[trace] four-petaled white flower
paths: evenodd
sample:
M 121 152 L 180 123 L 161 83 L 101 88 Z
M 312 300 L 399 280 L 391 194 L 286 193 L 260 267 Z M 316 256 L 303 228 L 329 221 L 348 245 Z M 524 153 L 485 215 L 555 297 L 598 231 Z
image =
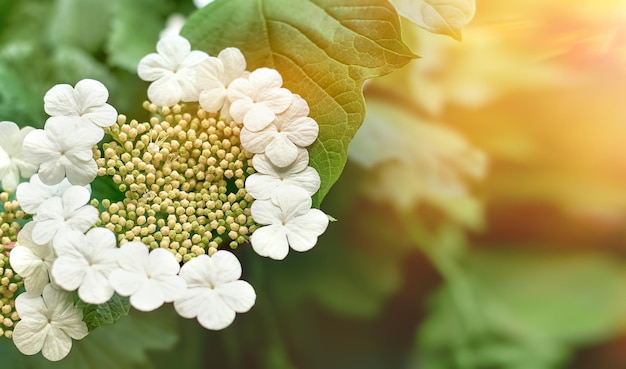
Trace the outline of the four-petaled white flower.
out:
M 253 166 L 256 172 L 248 177 L 245 182 L 245 189 L 252 197 L 258 200 L 270 200 L 274 191 L 280 191 L 283 186 L 294 185 L 305 189 L 311 197 L 320 188 L 320 177 L 317 171 L 308 165 L 309 159 L 308 150 L 300 148 L 296 160 L 291 164 L 285 167 L 279 167 L 271 163 L 265 154 L 258 154 L 254 156 L 252 160 Z
M 223 329 L 232 323 L 236 314 L 246 312 L 253 306 L 256 299 L 256 295 L 251 285 L 247 282 L 239 279 L 241 275 L 241 265 L 235 256 L 228 251 L 220 250 L 211 256 L 201 255 L 185 263 L 180 270 L 180 275 L 187 283 L 188 288 L 182 296 L 174 301 L 175 310 L 184 318 L 192 318 L 197 317 L 198 322 L 205 328 L 215 330 Z
M 21 183 L 17 186 L 16 197 L 21 208 L 28 214 L 36 214 L 40 205 L 45 201 L 53 197 L 62 197 L 65 190 L 72 186 L 66 178 L 64 179 L 58 184 L 51 186 L 44 184 L 40 179 L 38 174 L 34 174 L 27 183 Z M 85 188 L 89 191 L 91 186 L 87 185 Z
M 52 277 L 56 284 L 68 291 L 78 290 L 78 295 L 82 301 L 92 304 L 100 304 L 109 300 L 114 292 L 108 280 L 109 275 L 117 266 L 117 254 L 119 250 L 116 246 L 116 238 L 113 232 L 105 228 L 92 228 L 87 234 L 76 231 L 68 231 L 61 243 L 54 244 L 54 248 L 58 256 L 52 267 Z
M 276 115 L 286 110 L 292 102 L 292 93 L 288 90 L 281 87 L 283 82 L 281 76 L 276 70 L 268 68 L 259 68 L 251 73 L 247 78 L 239 78 L 231 82 L 228 89 L 228 97 L 231 102 L 230 113 L 234 120 L 244 124 L 244 127 L 251 131 L 256 132 L 262 130 L 275 120 Z
M 21 353 L 28 355 L 33 355 L 40 351 L 46 359 L 53 361 L 62 360 L 69 352 L 72 345 L 72 338 L 79 340 L 83 338 L 89 333 L 83 318 L 82 310 L 74 306 L 73 298 L 70 293 L 57 289 L 49 284 L 43 290 L 43 295 L 33 295 L 29 293 L 22 293 L 16 298 L 15 307 L 21 319 L 16 325 L 13 331 L 13 341 Z
M 60 120 L 68 124 L 72 124 L 77 127 L 93 129 L 102 131 L 102 127 L 108 127 L 114 124 L 117 119 L 117 112 L 114 107 L 106 103 L 109 96 L 107 88 L 101 82 L 91 79 L 83 79 L 77 83 L 74 88 L 68 84 L 58 84 L 48 90 L 44 97 L 44 110 L 52 117 L 47 120 L 50 121 Z M 91 145 L 96 144 L 99 140 L 91 143 Z
M 137 71 L 140 78 L 151 83 L 148 89 L 148 97 L 154 104 L 164 106 L 171 106 L 181 101 L 198 101 L 199 92 L 196 81 L 196 65 L 208 57 L 206 53 L 196 50 L 192 51 L 188 40 L 180 36 L 167 36 L 159 40 L 156 47 L 158 53 L 149 54 L 140 60 Z
M 246 70 L 246 63 L 245 58 L 239 49 L 230 47 L 223 50 L 218 54 L 217 58 L 211 56 L 198 65 L 198 85 L 200 90 L 199 103 L 205 111 L 216 112 L 223 108 L 223 113 L 229 113 L 230 103 L 228 99 L 228 87 L 231 82 L 238 78 L 245 78 L 250 74 Z
M 64 191 L 62 197 L 53 197 L 43 202 L 40 206 L 34 218 L 35 223 L 32 234 L 33 240 L 39 244 L 44 244 L 52 241 L 55 248 L 60 239 L 65 237 L 66 232 L 72 230 L 84 232 L 94 225 L 98 217 L 98 210 L 89 204 L 90 192 L 86 188 L 79 186 L 72 186 Z
M 329 221 L 328 217 L 320 210 L 311 208 L 312 202 L 310 195 L 303 189 L 297 186 L 286 186 L 279 191 L 274 191 L 271 200 L 258 200 L 253 203 L 251 209 L 252 216 L 255 222 L 264 226 L 257 229 L 251 236 L 252 247 L 259 255 L 278 260 L 284 259 L 287 255 L 290 247 L 296 251 L 306 251 L 310 249 L 316 244 L 318 236 L 322 234 L 327 228 Z
M 319 132 L 319 126 L 313 119 L 305 115 L 300 115 L 305 111 L 308 115 L 308 107 L 302 98 L 298 95 L 294 95 L 293 109 L 289 109 L 282 114 L 277 115 L 275 120 L 265 128 L 256 132 L 244 127 L 241 131 L 240 137 L 242 146 L 248 151 L 256 154 L 265 153 L 271 162 L 280 167 L 284 167 L 294 162 L 298 154 L 298 147 L 303 148 L 312 144 L 318 136 Z M 301 102 L 304 102 L 306 109 L 303 108 Z
M 33 127 L 25 127 L 21 129 L 15 123 L 3 120 L 0 124 L 0 182 L 4 190 L 15 189 L 19 182 L 20 176 L 25 177 L 29 177 L 35 173 L 38 167 L 36 163 L 29 159 L 27 150 L 23 150 L 23 142 L 25 137 L 29 132 L 33 131 Z
M 56 256 L 50 242 L 42 245 L 36 244 L 32 239 L 32 230 L 34 226 L 34 222 L 28 222 L 18 234 L 18 241 L 16 245 L 10 252 L 10 258 L 11 266 L 18 274 L 24 278 L 24 286 L 27 292 L 36 295 L 41 295 L 45 286 L 50 282 L 50 271 Z
M 44 130 L 38 129 L 30 132 L 24 139 L 24 151 L 28 152 L 34 162 L 41 165 L 38 173 L 42 182 L 48 185 L 54 185 L 60 183 L 65 176 L 73 185 L 83 186 L 92 182 L 96 176 L 98 167 L 93 157 L 92 146 L 103 138 L 104 134 L 102 129 L 93 129 L 89 127 L 81 127 L 58 120 L 49 120 L 45 124 Z
M 150 252 L 145 244 L 138 242 L 129 242 L 122 245 L 118 253 L 118 260 L 119 268 L 113 270 L 109 276 L 109 281 L 114 290 L 121 296 L 130 296 L 130 302 L 133 307 L 142 311 L 151 311 L 156 309 L 166 302 L 172 302 L 184 293 L 186 286 L 185 280 L 178 275 L 180 267 L 173 254 L 165 249 L 155 249 Z

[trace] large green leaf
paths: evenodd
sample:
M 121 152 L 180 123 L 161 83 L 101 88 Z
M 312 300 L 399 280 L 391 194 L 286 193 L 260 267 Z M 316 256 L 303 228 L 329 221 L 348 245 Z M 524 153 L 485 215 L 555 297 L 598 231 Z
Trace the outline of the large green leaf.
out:
M 114 2 L 113 11 L 115 16 L 111 24 L 110 36 L 107 41 L 106 48 L 109 55 L 109 63 L 114 66 L 122 68 L 136 74 L 136 68 L 140 58 L 154 51 L 154 46 L 158 39 L 159 32 L 164 26 L 164 15 L 167 11 L 166 1 L 160 0 L 156 1 L 152 0 L 119 1 Z
M 451 284 L 444 285 L 434 296 L 431 314 L 420 327 L 417 354 L 425 369 L 434 369 L 456 367 L 466 369 L 490 368 L 515 369 L 529 368 L 544 369 L 560 368 L 576 347 L 602 342 L 619 333 L 626 309 L 626 291 L 623 275 L 624 266 L 622 262 L 601 253 L 590 252 L 565 254 L 509 250 L 474 253 L 467 260 L 467 294 L 463 295 Z
M 317 207 L 341 173 L 346 162 L 348 145 L 364 119 L 365 107 L 362 92 L 362 84 L 367 79 L 386 74 L 410 61 L 414 56 L 402 42 L 398 16 L 392 5 L 385 0 L 217 0 L 190 17 L 181 33 L 190 40 L 194 48 L 216 55 L 222 49 L 231 46 L 240 48 L 248 60 L 248 68 L 271 67 L 277 69 L 283 75 L 285 87 L 305 98 L 311 107 L 311 116 L 320 124 L 320 134 L 317 140 L 309 149 L 311 165 L 317 169 L 322 179 L 321 188 L 314 197 L 314 202 Z

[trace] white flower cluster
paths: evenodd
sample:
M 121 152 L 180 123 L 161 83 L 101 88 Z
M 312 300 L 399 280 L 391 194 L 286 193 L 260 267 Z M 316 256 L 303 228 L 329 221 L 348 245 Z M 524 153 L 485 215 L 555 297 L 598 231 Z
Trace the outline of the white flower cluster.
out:
M 241 279 L 241 265 L 233 253 L 212 248 L 180 266 L 171 250 L 159 248 L 152 250 L 142 242 L 130 241 L 117 246 L 117 235 L 107 228 L 95 227 L 100 212 L 90 202 L 92 182 L 99 171 L 93 153 L 104 134 L 103 127 L 112 126 L 118 118 L 116 109 L 107 103 L 109 93 L 103 83 L 86 78 L 75 85 L 58 85 L 46 92 L 44 109 L 50 115 L 43 129 L 20 129 L 12 122 L 0 122 L 0 179 L 5 189 L 17 187 L 16 196 L 23 210 L 34 219 L 24 226 L 10 255 L 10 261 L 15 271 L 23 277 L 26 291 L 16 298 L 16 309 L 21 319 L 14 328 L 13 338 L 18 349 L 27 355 L 41 351 L 48 360 L 59 360 L 69 353 L 73 339 L 82 339 L 88 332 L 81 310 L 74 305 L 70 291 L 76 291 L 83 303 L 104 304 L 114 295 L 129 296 L 130 305 L 141 311 L 151 311 L 170 301 L 181 317 L 196 318 L 206 329 L 222 329 L 232 323 L 236 314 L 248 311 L 255 304 L 256 294 L 251 285 Z M 305 100 L 282 87 L 282 76 L 275 70 L 264 67 L 248 73 L 244 55 L 236 48 L 227 48 L 214 58 L 201 51 L 192 51 L 189 42 L 180 36 L 163 37 L 157 45 L 157 53 L 147 55 L 138 64 L 138 75 L 150 83 L 147 97 L 158 106 L 171 106 L 180 102 L 197 102 L 205 111 L 214 112 L 241 125 L 240 138 L 242 147 L 253 155 L 252 164 L 256 172 L 245 179 L 245 189 L 255 199 L 250 210 L 255 223 L 261 226 L 251 236 L 252 247 L 259 255 L 277 259 L 285 258 L 290 248 L 300 252 L 311 249 L 328 226 L 329 219 L 322 211 L 312 208 L 311 196 L 320 188 L 320 175 L 310 166 L 307 147 L 317 139 L 319 127 L 309 116 L 309 108 Z M 31 177 L 29 182 L 19 184 L 19 177 Z
M 252 197 L 256 199 L 252 207 L 252 216 L 257 224 L 264 225 L 251 235 L 252 247 L 259 255 L 281 260 L 287 256 L 290 247 L 297 251 L 307 251 L 317 243 L 317 239 L 327 228 L 329 219 L 322 211 L 312 208 L 311 196 L 320 188 L 320 177 L 316 170 L 308 165 L 309 157 L 306 148 L 316 140 L 319 132 L 318 124 L 310 117 L 308 104 L 303 98 L 282 87 L 283 81 L 281 75 L 274 69 L 260 68 L 248 73 L 244 55 L 236 48 L 227 48 L 220 52 L 217 57 L 211 57 L 200 51 L 192 51 L 189 42 L 181 36 L 169 36 L 161 39 L 157 45 L 158 52 L 145 57 L 139 62 L 138 75 L 145 80 L 152 82 L 148 90 L 148 96 L 154 104 L 169 106 L 180 101 L 198 101 L 205 111 L 217 112 L 243 125 L 240 136 L 242 147 L 254 154 L 253 165 L 256 172 L 247 178 L 245 188 Z

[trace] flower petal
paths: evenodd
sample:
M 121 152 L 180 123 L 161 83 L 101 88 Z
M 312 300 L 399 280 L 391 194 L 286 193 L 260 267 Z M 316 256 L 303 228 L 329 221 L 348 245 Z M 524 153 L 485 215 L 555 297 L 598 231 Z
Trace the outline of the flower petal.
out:
M 210 257 L 212 264 L 213 271 L 215 274 L 216 279 L 211 282 L 220 283 L 233 281 L 240 278 L 242 271 L 240 262 L 233 253 L 223 250 L 219 250 Z
M 265 154 L 270 161 L 277 166 L 282 168 L 294 163 L 298 155 L 298 149 L 294 143 L 290 141 L 288 137 L 282 131 L 274 136 L 274 138 L 267 146 L 265 150 Z
M 156 105 L 165 106 L 172 106 L 181 101 L 183 91 L 175 75 L 173 74 L 168 74 L 151 83 L 147 91 L 149 99 Z
M 137 71 L 138 75 L 142 80 L 151 82 L 170 74 L 171 74 L 174 66 L 170 63 L 162 56 L 156 53 L 152 53 L 145 56 L 140 60 L 138 64 Z
M 258 255 L 269 257 L 276 260 L 283 260 L 287 255 L 289 250 L 289 246 L 286 235 L 286 229 L 281 225 L 269 225 L 267 226 L 261 227 L 254 231 L 250 240 L 254 250 Z
M 290 247 L 296 251 L 302 252 L 311 249 L 317 243 L 317 239 L 327 228 L 329 221 L 328 216 L 318 209 L 311 209 L 308 213 L 290 220 L 286 225 L 287 231 L 286 232 Z
M 108 127 L 112 125 L 116 122 L 118 115 L 117 110 L 112 106 L 108 104 L 104 104 L 97 107 L 86 109 L 83 115 L 83 119 L 87 120 L 96 125 L 102 127 Z
M 151 274 L 158 275 L 177 275 L 180 269 L 180 266 L 175 257 L 172 253 L 165 249 L 160 249 L 160 248 L 151 251 L 147 257 L 149 260 L 149 270 Z M 144 244 L 144 248 L 148 249 L 147 248 Z
M 136 292 L 147 280 L 146 276 L 142 273 L 137 271 L 130 271 L 123 269 L 114 269 L 109 275 L 109 282 L 115 291 L 117 293 L 122 296 L 129 296 Z
M 130 296 L 130 303 L 135 309 L 146 312 L 155 310 L 164 304 L 164 298 L 162 290 L 157 282 L 153 280 L 147 280 Z
M 75 98 L 74 89 L 70 84 L 57 84 L 46 92 L 44 96 L 44 110 L 48 115 L 53 116 L 78 115 L 79 114 L 77 102 Z
M 198 311 L 197 319 L 200 324 L 207 329 L 216 330 L 224 329 L 233 322 L 236 314 L 234 310 L 228 306 L 218 293 L 214 290 L 208 290 L 209 292 L 203 301 L 203 308 Z
M 282 213 L 280 208 L 271 201 L 262 200 L 254 201 L 251 207 L 251 213 L 253 218 L 255 222 L 262 225 L 275 224 L 282 223 L 282 219 L 281 217 Z
M 282 127 L 282 132 L 288 137 L 291 142 L 301 147 L 306 147 L 312 144 L 318 136 L 319 132 L 319 127 L 316 121 L 311 118 L 303 117 L 296 120 L 285 123 Z
M 248 194 L 257 200 L 270 200 L 274 190 L 275 190 L 282 184 L 282 180 L 272 176 L 259 173 L 255 173 L 246 178 L 245 183 L 245 188 Z
M 265 152 L 266 148 L 274 139 L 277 134 L 276 127 L 272 124 L 271 124 L 262 130 L 257 132 L 253 132 L 245 127 L 241 130 L 240 137 L 241 143 L 244 148 L 248 151 L 255 154 L 260 154 Z
M 78 294 L 81 300 L 87 303 L 94 304 L 101 304 L 107 302 L 112 296 L 114 292 L 108 281 L 108 274 L 106 271 L 99 268 L 89 268 L 87 267 L 81 284 L 78 290 Z
M 72 346 L 72 339 L 64 330 L 51 328 L 48 332 L 41 351 L 43 356 L 47 359 L 51 361 L 58 361 L 62 359 L 69 354 Z
M 35 321 L 22 319 L 15 325 L 13 332 L 13 342 L 20 352 L 26 355 L 33 355 L 41 351 L 47 336 L 47 331 L 51 328 L 47 325 L 47 321 Z M 41 299 L 43 305 L 43 300 L 38 295 L 36 298 Z M 32 333 L 36 331 L 36 335 Z M 19 313 L 21 317 L 23 315 Z
M 312 201 L 310 195 L 303 189 L 297 186 L 286 186 L 279 192 L 274 192 L 272 200 L 282 211 L 282 219 L 288 221 L 293 218 L 304 214 L 308 212 L 312 205 Z
M 99 81 L 91 79 L 84 79 L 75 84 L 74 91 L 75 99 L 79 109 L 78 109 L 80 113 L 84 113 L 87 109 L 105 104 L 109 96 L 107 88 Z
M 181 317 L 189 319 L 197 317 L 199 310 L 204 309 L 204 303 L 210 293 L 210 289 L 204 287 L 188 288 L 182 296 L 174 300 L 174 308 Z M 183 267 L 189 263 L 188 261 Z
M 243 313 L 249 311 L 255 303 L 256 298 L 256 294 L 252 286 L 248 282 L 241 280 L 237 280 L 217 286 L 216 289 L 218 293 L 229 307 L 238 313 Z

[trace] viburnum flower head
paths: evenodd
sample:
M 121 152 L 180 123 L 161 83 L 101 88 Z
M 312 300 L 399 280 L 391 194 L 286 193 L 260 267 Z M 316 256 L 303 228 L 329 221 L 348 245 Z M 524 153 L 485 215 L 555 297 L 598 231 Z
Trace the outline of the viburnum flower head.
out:
M 113 232 L 105 228 L 93 228 L 86 234 L 76 231 L 69 231 L 64 235 L 62 243 L 54 244 L 55 250 L 58 256 L 52 267 L 52 277 L 56 284 L 68 291 L 78 290 L 78 295 L 82 301 L 91 304 L 100 304 L 109 300 L 114 292 L 108 280 L 110 274 L 117 266 L 117 254 L 119 250 L 116 246 L 116 238 Z
M 63 192 L 62 197 L 53 197 L 43 202 L 40 206 L 37 213 L 34 217 L 35 224 L 33 228 L 32 237 L 35 242 L 39 244 L 44 244 L 52 241 L 55 249 L 59 239 L 64 238 L 68 231 L 74 230 L 82 233 L 86 231 L 94 225 L 98 217 L 98 210 L 89 204 L 90 193 L 86 188 L 79 186 L 71 186 Z
M 58 84 L 48 90 L 44 97 L 44 109 L 51 117 L 48 121 L 53 121 L 58 120 L 63 121 L 67 124 L 72 123 L 78 127 L 83 128 L 89 128 L 99 130 L 103 127 L 108 127 L 115 123 L 118 114 L 115 108 L 106 102 L 109 96 L 107 88 L 101 82 L 91 79 L 83 79 L 77 83 L 74 88 L 68 84 Z M 91 144 L 97 144 L 99 139 Z
M 27 134 L 34 129 L 31 127 L 25 127 L 21 129 L 15 123 L 3 120 L 0 124 L 0 183 L 4 190 L 15 189 L 19 182 L 20 176 L 28 178 L 37 171 L 37 163 L 35 163 L 28 157 L 27 152 L 23 150 L 23 141 Z
M 148 89 L 148 97 L 154 104 L 162 106 L 172 106 L 181 101 L 198 101 L 199 90 L 196 81 L 196 67 L 200 62 L 209 57 L 206 53 L 196 50 L 192 51 L 188 40 L 180 36 L 166 36 L 159 40 L 156 47 L 158 53 L 149 54 L 140 60 L 137 71 L 140 78 L 151 83 Z
M 27 214 L 36 214 L 41 204 L 50 198 L 55 197 L 62 197 L 65 190 L 72 186 L 66 178 L 64 179 L 58 184 L 51 186 L 44 184 L 36 173 L 31 177 L 29 182 L 20 183 L 17 187 L 16 196 L 20 206 Z M 88 184 L 85 188 L 90 192 L 90 187 Z
M 242 271 L 240 263 L 231 252 L 220 250 L 211 256 L 205 254 L 197 256 L 183 265 L 179 274 L 187 283 L 188 288 L 182 296 L 174 301 L 175 310 L 184 318 L 192 318 L 197 317 L 198 322 L 205 328 L 213 330 L 223 329 L 232 323 L 237 313 L 247 312 L 255 303 L 256 295 L 251 285 L 247 281 L 239 280 Z
M 284 186 L 294 185 L 303 188 L 311 197 L 319 188 L 321 183 L 319 173 L 313 168 L 308 166 L 309 160 L 308 150 L 299 148 L 296 160 L 291 164 L 285 167 L 279 167 L 271 163 L 266 154 L 258 154 L 254 156 L 252 160 L 255 173 L 247 177 L 245 184 L 246 191 L 254 198 L 258 200 L 270 200 L 274 191 L 281 191 Z
M 259 255 L 278 260 L 283 260 L 287 256 L 290 246 L 293 250 L 302 252 L 310 249 L 317 243 L 317 239 L 327 228 L 329 221 L 328 216 L 318 209 L 311 209 L 312 201 L 310 195 L 305 189 L 290 185 L 273 192 L 271 200 L 257 200 L 252 204 L 251 211 L 255 222 L 263 226 L 257 229 L 252 235 L 250 240 L 253 248 Z
M 160 248 L 149 251 L 147 246 L 140 242 L 128 242 L 121 245 L 118 254 L 118 268 L 112 271 L 109 277 L 110 284 L 120 296 L 130 296 L 130 302 L 133 307 L 142 311 L 151 311 L 156 309 L 166 302 L 171 302 L 182 295 L 186 288 L 185 280 L 178 275 L 180 266 L 173 254 L 167 250 Z
M 276 70 L 268 68 L 259 68 L 251 73 L 247 78 L 239 78 L 231 82 L 228 88 L 228 97 L 231 102 L 230 110 L 230 114 L 234 120 L 244 124 L 244 127 L 253 132 L 260 131 L 269 125 L 276 117 L 276 115 L 286 110 L 292 102 L 292 95 L 289 90 L 281 87 L 283 82 L 281 75 Z
M 16 246 L 10 251 L 10 263 L 14 271 L 24 278 L 24 286 L 27 292 L 36 295 L 41 295 L 45 286 L 50 282 L 50 271 L 56 256 L 50 243 L 46 243 L 42 245 L 35 243 L 32 238 L 32 232 L 35 222 L 28 222 L 21 230 L 18 235 L 18 240 Z
M 21 353 L 28 355 L 33 355 L 40 351 L 47 360 L 58 361 L 65 357 L 71 349 L 73 339 L 83 339 L 89 332 L 83 319 L 82 310 L 74 306 L 74 302 L 70 293 L 57 289 L 48 283 L 43 290 L 43 295 L 35 295 L 28 293 L 22 293 L 16 298 L 15 307 L 21 319 L 16 325 L 13 331 L 13 341 Z
M 198 66 L 198 76 L 197 80 L 200 87 L 199 103 L 205 111 L 216 112 L 223 108 L 228 111 L 230 104 L 228 98 L 228 88 L 230 83 L 237 78 L 245 78 L 250 74 L 246 70 L 246 61 L 244 56 L 239 49 L 230 47 L 223 50 L 219 53 L 217 57 L 210 57 L 202 61 Z
M 265 128 L 259 131 L 251 131 L 244 126 L 241 132 L 241 142 L 243 147 L 247 150 L 256 154 L 265 153 L 271 162 L 280 167 L 284 167 L 289 165 L 295 161 L 298 154 L 298 148 L 303 148 L 312 144 L 318 136 L 319 132 L 319 126 L 313 119 L 307 116 L 309 111 L 306 101 L 298 95 L 293 95 L 293 101 L 289 108 L 284 112 L 276 116 L 275 120 Z
M 84 186 L 92 182 L 96 176 L 98 168 L 93 156 L 92 147 L 103 138 L 104 134 L 103 130 L 90 127 L 79 127 L 60 120 L 49 120 L 45 124 L 44 130 L 37 129 L 28 133 L 24 140 L 24 151 L 28 152 L 33 161 L 40 165 L 38 174 L 42 182 L 48 185 L 54 185 L 60 183 L 66 176 L 70 184 Z

